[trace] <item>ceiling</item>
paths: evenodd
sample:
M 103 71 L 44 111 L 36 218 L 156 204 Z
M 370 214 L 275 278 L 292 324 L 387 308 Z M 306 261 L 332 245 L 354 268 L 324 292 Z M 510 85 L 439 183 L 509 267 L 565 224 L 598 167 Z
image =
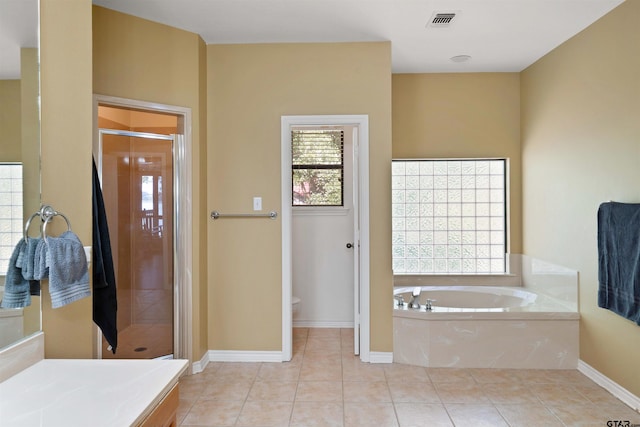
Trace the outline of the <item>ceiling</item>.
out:
M 623 2 L 625 0 L 134 0 L 93 0 L 94 4 L 199 34 L 207 44 L 310 42 L 345 42 L 390 41 L 392 52 L 392 72 L 397 73 L 481 72 L 519 72 Z M 0 78 L 19 74 L 19 46 L 35 46 L 37 30 L 34 20 L 26 21 L 37 7 L 37 0 L 0 0 Z M 448 27 L 429 26 L 433 14 L 439 12 L 456 14 Z M 453 62 L 450 57 L 467 54 L 472 58 L 465 62 Z
M 20 75 L 20 47 L 26 47 L 34 48 L 38 46 L 38 0 L 0 0 L 0 79 L 17 79 Z
M 392 57 L 392 72 L 397 73 L 479 72 L 519 72 L 623 2 L 625 0 L 136 0 L 92 0 L 95 4 L 199 34 L 207 44 L 305 42 L 342 42 L 391 41 Z M 434 12 L 456 12 L 450 27 L 438 28 L 427 26 Z M 455 63 L 449 59 L 459 55 L 470 55 L 471 60 Z

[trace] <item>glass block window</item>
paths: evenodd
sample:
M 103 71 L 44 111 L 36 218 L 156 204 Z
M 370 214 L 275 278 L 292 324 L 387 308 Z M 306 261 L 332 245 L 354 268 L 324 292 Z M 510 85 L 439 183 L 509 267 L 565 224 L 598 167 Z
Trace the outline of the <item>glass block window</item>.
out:
M 344 160 L 344 131 L 338 130 L 305 129 L 292 131 L 292 206 L 343 206 L 343 197 L 344 193 L 343 182 Z
M 506 233 L 506 159 L 464 159 L 460 160 L 392 160 L 392 246 L 394 274 L 476 274 L 505 273 Z
M 14 249 L 17 244 L 22 237 L 24 232 L 23 205 L 23 187 L 22 164 L 18 163 L 0 163 L 0 275 L 6 275 L 9 260 Z

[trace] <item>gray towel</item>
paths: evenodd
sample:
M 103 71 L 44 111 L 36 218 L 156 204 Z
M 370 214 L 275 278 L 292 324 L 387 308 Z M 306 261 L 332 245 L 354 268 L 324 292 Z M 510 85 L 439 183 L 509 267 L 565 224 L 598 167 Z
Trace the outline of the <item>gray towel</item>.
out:
M 28 238 L 26 242 L 26 247 L 21 258 L 21 263 L 22 273 L 23 277 L 27 280 L 35 280 L 34 274 L 35 264 L 34 266 L 35 256 L 36 250 L 42 239 L 38 237 L 39 238 Z
M 47 262 L 47 246 L 43 239 L 39 239 L 34 256 L 34 280 L 41 280 L 49 277 L 49 272 Z
M 39 237 L 34 238 L 28 238 L 26 242 L 26 247 L 22 252 L 16 265 L 21 266 L 23 277 L 30 282 L 30 295 L 35 296 L 40 296 L 40 284 L 39 280 L 44 277 L 36 277 L 37 265 L 36 255 L 37 255 L 39 248 L 43 243 L 42 239 Z
M 20 253 L 25 250 L 25 245 L 24 239 L 20 239 L 13 252 L 10 258 L 5 280 L 5 288 L 2 300 L 0 303 L 0 308 L 23 308 L 31 304 L 30 288 L 29 281 L 23 278 L 21 269 L 17 263 Z
M 49 287 L 51 298 L 52 308 L 58 308 L 91 295 L 86 255 L 81 241 L 72 231 L 66 231 L 58 237 L 47 237 L 45 242 L 47 247 L 47 257 L 49 269 Z
M 640 204 L 633 204 L 610 202 L 601 205 L 598 211 L 598 250 L 599 264 L 598 277 L 599 281 L 598 298 L 598 306 L 609 310 L 640 325 Z

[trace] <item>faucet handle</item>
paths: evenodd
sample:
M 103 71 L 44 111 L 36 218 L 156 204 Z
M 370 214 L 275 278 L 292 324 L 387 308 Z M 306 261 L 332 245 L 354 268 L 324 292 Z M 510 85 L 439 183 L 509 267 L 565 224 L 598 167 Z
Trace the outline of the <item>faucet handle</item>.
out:
M 432 310 L 432 303 L 438 301 L 434 299 L 431 299 L 427 298 L 425 304 L 425 310 Z
M 404 299 L 402 295 L 399 295 L 394 297 L 396 299 L 398 308 L 399 307 L 402 307 L 404 304 Z

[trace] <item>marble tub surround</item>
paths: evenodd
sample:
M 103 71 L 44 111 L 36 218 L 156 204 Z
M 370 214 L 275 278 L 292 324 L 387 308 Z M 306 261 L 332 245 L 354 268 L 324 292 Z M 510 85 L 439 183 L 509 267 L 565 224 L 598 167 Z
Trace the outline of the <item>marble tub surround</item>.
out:
M 409 308 L 409 298 L 405 296 L 405 305 L 399 306 L 394 298 L 393 324 L 394 362 L 430 367 L 543 369 L 576 369 L 579 358 L 579 314 L 577 310 L 577 297 L 578 275 L 576 271 L 526 256 L 512 255 L 509 263 L 512 269 L 511 279 L 518 277 L 518 284 L 500 287 L 480 284 L 488 277 L 474 277 L 478 284 L 462 286 L 450 286 L 456 279 L 444 280 L 447 286 L 421 286 L 420 309 Z M 426 310 L 424 304 L 427 298 L 435 299 L 432 310 Z M 410 288 L 395 287 L 394 295 L 406 291 Z
M 24 335 L 23 318 L 23 313 L 25 311 L 21 308 L 16 308 L 8 309 L 0 308 L 0 348 L 2 348 L 21 339 Z
M 133 426 L 140 425 L 151 412 L 176 385 L 180 376 L 187 370 L 187 360 L 79 360 L 45 359 L 20 372 L 0 384 L 0 425 L 4 427 L 20 426 L 65 427 Z
M 0 348 L 3 348 L 19 340 L 24 337 L 23 324 L 23 316 L 24 308 L 0 308 Z M 4 292 L 4 282 L 5 276 L 0 276 L 0 301 L 2 300 Z
M 526 289 L 541 295 L 550 297 L 560 304 L 565 305 L 572 311 L 578 311 L 578 282 L 579 276 L 578 271 L 539 259 L 524 255 L 511 255 L 516 260 L 520 260 L 519 264 L 521 267 L 521 286 Z
M 9 346 L 5 347 L 0 350 L 0 383 L 44 359 L 44 332 L 37 332 L 16 342 Z
M 475 309 L 436 307 L 431 311 L 410 309 L 407 303 L 401 308 L 394 304 L 393 321 L 394 362 L 427 367 L 488 368 L 549 369 L 576 369 L 579 358 L 579 313 L 570 310 L 564 305 L 555 304 L 551 298 L 538 294 L 533 304 L 504 308 Z
M 470 313 L 464 318 L 452 318 L 450 313 L 408 313 L 406 318 L 394 313 L 393 325 L 394 353 L 394 362 L 427 367 L 547 369 L 576 369 L 579 357 L 579 318 L 519 319 L 503 319 L 505 313 L 485 313 L 492 318 L 480 319 L 478 313 Z M 423 314 L 428 319 L 411 317 Z

